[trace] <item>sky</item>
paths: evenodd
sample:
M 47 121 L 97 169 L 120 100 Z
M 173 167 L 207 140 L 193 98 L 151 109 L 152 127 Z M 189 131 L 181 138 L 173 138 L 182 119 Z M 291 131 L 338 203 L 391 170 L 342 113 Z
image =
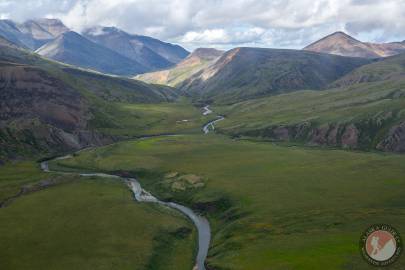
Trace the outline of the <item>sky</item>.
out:
M 59 18 L 70 28 L 78 32 L 95 25 L 114 26 L 131 33 L 152 36 L 170 42 L 179 44 L 190 50 L 200 47 L 213 47 L 223 49 L 244 46 L 299 49 L 320 38 L 336 31 L 343 31 L 363 41 L 378 42 L 401 41 L 405 39 L 405 0 L 22 0 L 0 0 L 0 19 L 11 19 L 19 22 L 34 18 Z

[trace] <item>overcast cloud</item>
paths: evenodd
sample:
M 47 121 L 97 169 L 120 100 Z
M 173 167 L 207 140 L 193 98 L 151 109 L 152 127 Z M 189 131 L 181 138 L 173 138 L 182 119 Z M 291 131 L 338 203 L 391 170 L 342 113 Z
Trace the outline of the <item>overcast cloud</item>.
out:
M 207 0 L 201 1 L 193 0 L 50 0 L 0 0 L 0 18 L 21 21 L 32 18 L 46 17 L 53 18 L 59 18 L 70 28 L 79 32 L 87 27 L 96 25 L 115 26 L 128 32 L 153 36 L 163 40 L 177 43 L 189 49 L 200 47 L 215 47 L 227 49 L 238 46 L 251 46 L 293 48 L 300 48 L 317 39 L 335 31 L 342 30 L 361 40 L 382 42 L 393 41 L 401 41 L 405 39 L 405 0 Z

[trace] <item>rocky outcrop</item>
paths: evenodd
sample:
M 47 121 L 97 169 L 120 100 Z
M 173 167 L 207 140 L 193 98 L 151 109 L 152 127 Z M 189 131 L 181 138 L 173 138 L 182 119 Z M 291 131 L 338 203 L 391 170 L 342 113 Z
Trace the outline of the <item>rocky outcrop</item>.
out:
M 387 136 L 377 145 L 377 149 L 384 151 L 397 152 L 401 153 L 405 153 L 405 121 L 401 123 L 392 127 L 389 132 Z
M 290 125 L 272 126 L 264 129 L 258 130 L 251 130 L 237 134 L 232 134 L 239 136 L 239 135 L 248 136 L 258 137 L 269 138 L 276 141 L 296 141 L 303 142 L 308 145 L 317 146 L 323 145 L 336 146 L 340 143 L 339 132 L 346 127 L 342 125 L 325 124 L 320 126 L 310 122 L 297 123 L 299 124 Z M 356 146 L 352 144 L 352 148 Z
M 238 133 L 226 132 L 231 135 L 236 136 L 246 136 L 267 138 L 276 141 L 283 141 L 298 142 L 313 146 L 321 146 L 340 147 L 346 149 L 361 149 L 366 150 L 375 149 L 390 152 L 396 152 L 401 153 L 405 152 L 405 121 L 393 126 L 392 123 L 396 117 L 392 112 L 387 112 L 366 120 L 354 123 L 325 123 L 319 126 L 315 123 L 307 122 L 291 125 L 287 125 L 271 126 L 267 128 L 258 130 L 250 130 Z M 385 135 L 383 130 L 390 130 Z M 224 132 L 220 128 L 218 132 Z
M 341 146 L 345 148 L 357 148 L 359 139 L 359 131 L 354 124 L 349 124 L 351 125 L 346 126 L 343 134 L 341 138 Z

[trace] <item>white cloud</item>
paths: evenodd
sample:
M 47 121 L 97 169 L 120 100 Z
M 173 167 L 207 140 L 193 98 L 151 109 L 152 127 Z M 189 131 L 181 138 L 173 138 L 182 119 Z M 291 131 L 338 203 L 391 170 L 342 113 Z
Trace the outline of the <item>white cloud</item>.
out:
M 300 48 L 313 41 L 336 30 L 344 30 L 357 37 L 369 41 L 388 41 L 405 39 L 405 0 L 232 0 L 201 0 L 197 1 L 187 0 L 50 0 L 32 0 L 16 1 L 0 0 L 0 18 L 8 18 L 20 21 L 26 19 L 36 17 L 60 17 L 66 25 L 77 31 L 96 25 L 116 26 L 132 33 L 151 35 L 161 39 L 180 43 L 191 49 L 200 46 L 217 46 L 225 48 L 237 46 L 258 46 Z
M 243 44 L 251 44 L 258 43 L 262 44 L 262 36 L 266 31 L 265 29 L 257 27 L 250 27 L 252 28 L 234 29 L 235 28 L 227 29 L 208 29 L 201 31 L 190 31 L 184 34 L 180 40 L 181 43 L 187 45 L 191 47 L 197 47 L 203 45 L 216 45 L 220 47 L 226 47 L 230 45 L 234 45 L 237 46 Z

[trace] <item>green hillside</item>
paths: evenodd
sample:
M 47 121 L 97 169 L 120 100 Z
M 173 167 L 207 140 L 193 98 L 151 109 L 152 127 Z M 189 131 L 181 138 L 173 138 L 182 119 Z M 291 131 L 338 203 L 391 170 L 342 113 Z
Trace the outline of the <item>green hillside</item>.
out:
M 405 56 L 400 55 L 391 58 L 361 67 L 331 85 L 342 87 L 323 91 L 304 91 L 258 99 L 254 99 L 228 106 L 217 107 L 216 110 L 220 113 L 226 115 L 226 120 L 218 124 L 218 131 L 235 136 L 246 136 L 281 141 L 297 142 L 312 145 L 321 145 L 336 146 L 357 149 L 375 149 L 400 152 L 405 151 L 404 133 L 403 129 L 405 118 L 405 80 L 402 75 Z

